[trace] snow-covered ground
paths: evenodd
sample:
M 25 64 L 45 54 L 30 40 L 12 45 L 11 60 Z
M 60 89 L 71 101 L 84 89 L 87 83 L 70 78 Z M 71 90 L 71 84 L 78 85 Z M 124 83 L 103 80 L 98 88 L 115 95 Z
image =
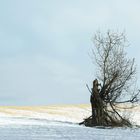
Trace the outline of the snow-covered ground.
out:
M 57 106 L 59 105 L 52 105 L 54 106 L 49 106 L 31 107 L 0 107 L 0 124 L 7 125 L 5 124 L 23 123 L 28 124 L 26 123 L 31 123 L 32 118 L 33 119 L 42 119 L 54 121 L 70 122 L 77 123 L 83 120 L 83 118 L 85 118 L 89 116 L 91 111 L 90 110 L 90 106 L 88 105 L 63 105 Z M 27 121 L 25 122 L 21 121 L 17 121 L 20 119 L 21 119 L 24 118 L 31 120 L 29 122 Z M 18 120 L 15 121 L 17 122 L 12 121 L 11 122 L 11 118 L 18 118 Z
M 60 140 L 58 139 L 65 140 L 92 140 L 96 139 L 101 140 L 99 139 L 106 140 L 104 139 L 113 140 L 120 140 L 121 138 L 124 140 L 140 140 L 140 129 L 138 128 L 116 128 L 112 129 L 108 128 L 104 129 L 100 128 L 89 128 L 82 126 L 80 126 L 77 124 L 87 117 L 90 116 L 91 111 L 90 109 L 90 105 L 63 105 L 59 106 L 55 105 L 57 106 L 51 106 L 29 107 L 0 107 L 0 140 L 57 140 L 55 139 Z M 134 123 L 140 125 L 140 106 L 136 106 L 133 110 L 127 110 L 127 111 L 130 115 L 132 111 L 133 117 L 131 114 L 131 119 L 132 119 Z M 120 109 L 123 106 L 119 106 Z

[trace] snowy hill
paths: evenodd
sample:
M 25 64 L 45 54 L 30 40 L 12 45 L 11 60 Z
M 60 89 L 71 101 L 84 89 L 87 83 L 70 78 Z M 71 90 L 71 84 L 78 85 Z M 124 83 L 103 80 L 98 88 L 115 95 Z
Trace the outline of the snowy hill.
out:
M 101 140 L 121 140 L 119 139 L 128 140 L 140 140 L 140 129 L 138 128 L 117 128 L 109 129 L 111 128 L 106 129 L 98 128 L 90 128 L 82 126 L 79 126 L 77 123 L 81 122 L 83 119 L 89 116 L 91 112 L 90 107 L 90 105 L 62 105 L 60 106 L 50 106 L 22 107 L 0 107 L 0 140 L 92 140 L 96 139 Z M 140 124 L 140 106 L 136 106 L 138 107 L 133 108 L 133 110 L 127 110 L 127 112 L 131 114 L 131 111 L 134 115 L 130 117 L 132 117 L 135 123 Z M 123 106 L 119 106 L 120 109 Z
M 85 118 L 89 116 L 90 114 L 90 106 L 88 105 L 63 105 L 57 106 L 59 105 L 55 105 L 51 106 L 44 106 L 26 107 L 0 107 L 0 124 L 6 125 L 7 124 L 23 123 L 21 124 L 33 123 L 33 125 L 36 121 L 33 122 L 33 120 L 44 120 L 57 121 L 68 122 L 77 123 L 83 120 L 83 118 Z M 22 121 L 20 120 L 21 118 L 22 120 Z M 23 119 L 24 117 L 24 121 Z M 12 118 L 12 122 L 11 120 Z
M 62 105 L 44 106 L 26 107 L 0 107 L 0 124 L 6 125 L 7 124 L 15 124 L 20 123 L 24 124 L 30 123 L 34 124 L 35 122 L 38 123 L 34 120 L 43 120 L 58 121 L 65 122 L 78 123 L 82 121 L 85 118 L 91 115 L 91 110 L 90 105 L 86 104 L 81 104 L 83 105 Z M 126 110 L 128 114 L 134 114 L 130 116 L 134 122 L 135 123 L 139 125 L 140 125 L 140 106 L 137 106 L 132 109 L 127 109 L 127 105 L 126 107 Z M 119 106 L 120 109 L 125 106 Z M 22 121 L 20 120 L 21 118 L 22 120 Z

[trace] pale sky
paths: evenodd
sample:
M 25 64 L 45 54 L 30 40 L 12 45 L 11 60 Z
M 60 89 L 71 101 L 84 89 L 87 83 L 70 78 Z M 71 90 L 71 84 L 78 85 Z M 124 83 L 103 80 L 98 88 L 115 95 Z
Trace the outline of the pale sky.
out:
M 86 88 L 86 82 L 90 86 L 94 78 L 96 78 L 94 73 L 95 68 L 88 54 L 91 53 L 91 48 L 93 47 L 92 38 L 94 34 L 97 30 L 104 32 L 109 29 L 120 32 L 125 31 L 127 38 L 130 44 L 130 48 L 128 48 L 128 56 L 136 58 L 137 67 L 138 83 L 140 83 L 140 67 L 139 63 L 140 57 L 139 53 L 140 39 L 140 0 L 59 0 L 0 0 L 0 105 L 37 105 L 60 104 L 76 104 L 89 103 L 89 98 L 90 94 Z

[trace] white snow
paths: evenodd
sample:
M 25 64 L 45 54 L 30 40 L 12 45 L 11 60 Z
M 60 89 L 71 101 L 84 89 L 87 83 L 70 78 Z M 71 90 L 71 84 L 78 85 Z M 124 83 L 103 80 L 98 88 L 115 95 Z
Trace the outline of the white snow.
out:
M 83 119 L 91 115 L 91 110 L 90 105 L 86 104 L 87 105 L 60 105 L 50 106 L 24 107 L 0 107 L 0 124 L 4 124 L 2 125 L 9 124 L 20 123 L 24 124 L 32 122 L 33 124 L 33 119 L 39 120 L 43 119 L 47 120 L 56 121 L 68 122 L 77 123 L 81 122 Z M 131 113 L 131 118 L 134 123 L 138 125 L 140 125 L 140 104 L 132 109 L 127 109 L 127 106 L 125 110 L 130 116 Z M 27 120 L 25 122 L 23 121 L 22 123 L 23 118 Z M 119 106 L 120 110 L 122 107 L 123 106 Z M 18 117 L 18 120 L 15 119 L 17 119 Z M 12 118 L 12 122 L 11 120 Z M 14 121 L 15 120 L 15 123 Z M 28 120 L 30 121 L 27 121 Z
M 78 123 L 82 121 L 85 118 L 91 115 L 91 112 L 90 105 L 63 105 L 59 106 L 55 105 L 57 106 L 53 106 L 21 107 L 0 107 L 0 140 L 17 140 L 15 139 L 22 140 L 68 140 L 92 140 L 96 139 L 101 140 L 121 140 L 119 139 L 128 140 L 140 140 L 140 129 L 138 128 L 112 128 L 114 129 L 108 128 L 104 129 L 100 128 L 90 128 L 82 126 L 79 126 Z M 140 125 L 140 106 L 136 106 L 136 107 L 130 110 L 126 110 L 128 114 L 133 114 L 133 116 L 131 115 L 133 121 L 136 124 Z M 123 106 L 119 106 L 120 108 Z
M 0 124 L 6 125 L 5 124 L 23 123 L 21 124 L 25 123 L 25 124 L 29 121 L 21 122 L 23 121 L 18 121 L 15 119 L 16 120 L 14 123 L 13 119 L 16 118 L 20 119 L 22 120 L 23 118 L 30 119 L 29 124 L 32 118 L 33 119 L 43 119 L 47 120 L 56 121 L 68 122 L 77 123 L 81 121 L 85 118 L 89 116 L 91 112 L 90 109 L 89 105 L 65 105 L 61 106 L 52 106 L 34 107 L 0 107 Z M 9 118 L 9 122 L 8 120 Z M 12 118 L 12 122 L 11 120 Z

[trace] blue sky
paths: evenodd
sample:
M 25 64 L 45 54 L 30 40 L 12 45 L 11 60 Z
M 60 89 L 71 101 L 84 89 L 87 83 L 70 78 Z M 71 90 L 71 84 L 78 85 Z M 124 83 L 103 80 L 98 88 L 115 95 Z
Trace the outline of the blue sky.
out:
M 0 105 L 37 105 L 60 104 L 69 104 L 88 103 L 90 94 L 86 88 L 85 83 L 91 85 L 92 81 L 95 77 L 94 72 L 95 68 L 88 54 L 91 53 L 91 48 L 93 47 L 92 38 L 94 34 L 97 30 L 104 32 L 110 29 L 116 31 L 125 31 L 130 44 L 130 48 L 128 48 L 128 56 L 136 58 L 137 67 L 138 83 L 140 78 L 139 74 L 140 70 L 139 62 L 140 58 L 139 54 L 140 36 L 140 0 L 105 0 L 107 1 L 99 0 L 1 0 L 0 3 Z

